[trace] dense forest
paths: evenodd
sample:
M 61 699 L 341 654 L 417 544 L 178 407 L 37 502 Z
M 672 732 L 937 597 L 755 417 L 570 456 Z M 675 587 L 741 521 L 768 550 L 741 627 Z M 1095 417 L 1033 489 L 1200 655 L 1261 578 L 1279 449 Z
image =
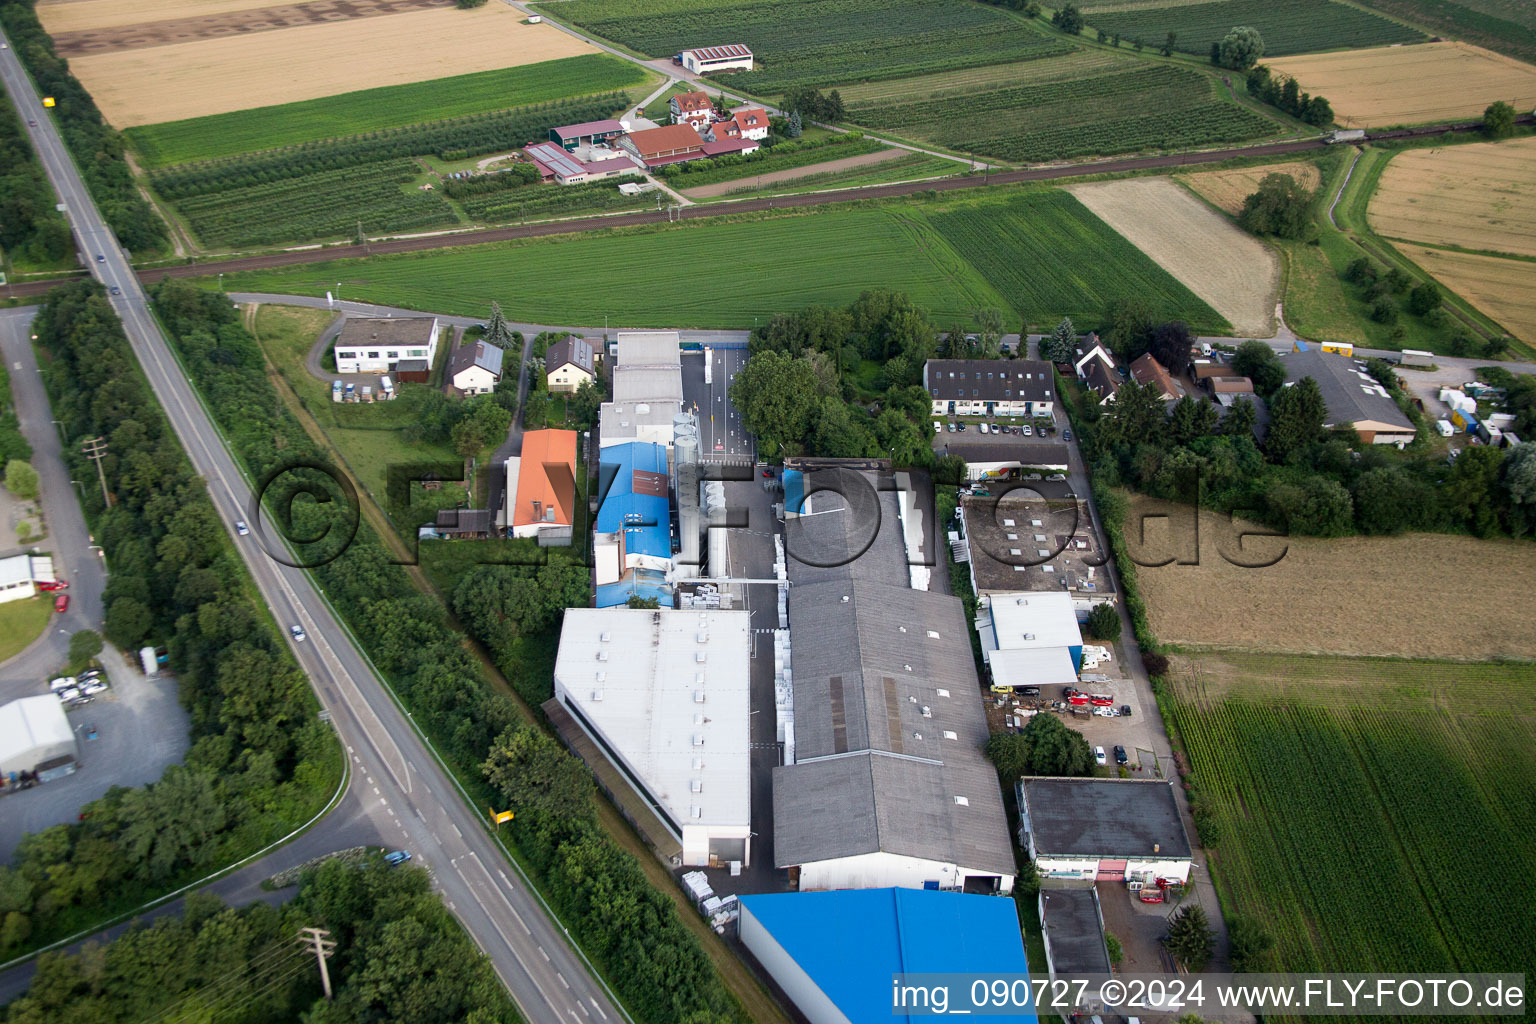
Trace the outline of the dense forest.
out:
M 70 232 L 64 217 L 56 211 L 54 193 L 36 158 L 26 133 L 4 90 L 0 87 L 0 249 L 5 250 L 13 262 L 19 259 L 40 266 L 64 260 L 72 251 Z
M 0 1011 L 5 1024 L 116 1024 L 141 1021 L 219 1021 L 231 1024 L 364 1024 L 405 1020 L 417 1024 L 513 1024 L 520 1019 L 494 972 L 432 890 L 428 872 L 411 866 L 389 867 L 377 851 L 359 865 L 332 860 L 304 873 L 296 897 L 278 908 L 259 901 L 238 909 L 225 907 L 215 896 L 195 893 L 186 899 L 182 914 L 134 927 L 107 945 L 90 945 L 77 955 L 44 954 L 27 994 Z M 315 954 L 299 940 L 300 928 L 323 928 L 336 945 L 327 965 L 334 1000 L 324 1001 Z
M 340 774 L 339 750 L 330 727 L 317 720 L 318 704 L 264 609 L 253 601 L 243 565 L 232 549 L 203 482 L 193 471 L 154 396 L 141 376 L 119 323 L 97 284 L 80 281 L 51 291 L 34 322 L 54 414 L 68 438 L 104 437 L 109 451 L 100 464 L 113 504 L 106 509 L 96 488 L 84 490 L 83 509 L 112 571 L 104 596 L 106 637 L 121 648 L 163 643 L 192 723 L 192 745 L 184 764 L 170 767 L 160 781 L 139 789 L 116 788 L 83 808 L 78 823 L 55 826 L 22 839 L 11 867 L 0 867 L 0 958 L 82 928 L 209 873 L 281 837 L 318 811 L 335 790 Z M 86 480 L 96 474 L 74 443 L 64 445 L 74 475 Z

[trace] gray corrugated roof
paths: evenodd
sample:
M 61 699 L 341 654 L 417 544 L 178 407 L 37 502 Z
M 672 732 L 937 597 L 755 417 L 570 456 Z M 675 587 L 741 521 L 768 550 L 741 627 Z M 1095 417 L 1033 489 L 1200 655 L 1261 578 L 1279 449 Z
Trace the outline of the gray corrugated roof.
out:
M 1111 969 L 1094 886 L 1082 887 L 1045 887 L 1041 894 L 1046 897 L 1043 923 L 1045 939 L 1050 951 L 1051 964 L 1057 975 L 1109 974 Z
M 629 403 L 670 401 L 681 402 L 683 396 L 680 367 L 643 366 L 626 366 L 621 364 L 612 369 L 613 399 L 616 403 Z
M 1414 429 L 1410 420 L 1401 412 L 1396 403 L 1364 369 L 1362 364 L 1349 357 L 1311 350 L 1285 354 L 1282 358 L 1288 384 L 1310 376 L 1317 384 L 1327 410 L 1329 426 L 1370 420 L 1393 424 L 1408 432 Z
M 1171 783 L 1159 780 L 1073 778 L 1024 778 L 1022 786 L 1029 828 L 1039 856 L 1125 859 L 1152 857 L 1185 858 L 1192 856 L 1190 843 L 1177 807 Z
M 879 851 L 957 864 L 970 869 L 1012 874 L 1015 863 L 995 771 L 982 754 L 987 728 L 963 608 L 955 597 L 911 589 L 894 492 L 863 486 L 864 474 L 819 470 L 806 476 L 811 513 L 787 524 L 797 763 L 774 772 L 775 860 L 780 867 Z
M 454 350 L 450 353 L 449 366 L 449 378 L 473 366 L 477 366 L 499 377 L 501 373 L 503 361 L 503 349 L 484 341 L 478 341 Z
M 1040 360 L 945 360 L 935 359 L 926 361 L 924 368 L 924 384 L 932 396 L 940 400 L 993 401 L 1052 401 L 1054 386 L 1050 363 Z

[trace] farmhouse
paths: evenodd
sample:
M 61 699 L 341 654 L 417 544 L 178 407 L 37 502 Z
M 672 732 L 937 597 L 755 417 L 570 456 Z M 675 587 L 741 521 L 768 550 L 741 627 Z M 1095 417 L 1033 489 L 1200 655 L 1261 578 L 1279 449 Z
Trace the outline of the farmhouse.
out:
M 1365 443 L 1406 445 L 1417 435 L 1414 426 L 1385 388 L 1364 370 L 1363 364 L 1347 357 L 1310 350 L 1285 354 L 1281 357 L 1286 371 L 1286 387 L 1308 376 L 1318 384 L 1326 409 L 1326 428 L 1353 426 Z
M 1040 360 L 928 360 L 924 366 L 924 386 L 929 390 L 933 415 L 1016 416 L 1050 416 L 1054 407 L 1054 386 L 1050 364 Z
M 545 142 L 525 146 L 525 152 L 533 161 L 546 181 L 552 180 L 561 185 L 567 185 L 602 180 L 613 177 L 640 173 L 644 169 L 629 152 L 609 151 L 609 158 L 601 160 L 582 160 L 558 145 Z
M 705 74 L 719 71 L 734 70 L 753 70 L 753 54 L 749 48 L 740 44 L 724 45 L 683 51 L 680 55 L 683 65 L 687 70 L 696 74 Z
M 564 616 L 554 674 L 554 696 L 682 845 L 682 864 L 704 866 L 751 862 L 750 713 L 750 615 L 749 611 L 652 609 L 610 608 L 568 608 Z
M 695 129 L 685 123 L 664 126 L 632 132 L 620 138 L 619 145 L 650 168 L 658 167 L 666 164 L 701 158 L 704 154 L 704 142 Z
M 785 527 L 789 583 L 787 611 L 793 650 L 793 677 L 785 722 L 785 764 L 773 771 L 774 864 L 789 869 L 800 890 L 901 887 L 1004 893 L 1013 885 L 1014 863 L 995 773 L 981 753 L 988 734 L 961 603 L 952 596 L 914 588 L 924 542 L 915 514 L 874 476 L 821 462 L 805 478 Z
M 1019 840 L 1045 878 L 1149 882 L 1159 878 L 1187 882 L 1191 864 L 1191 849 L 1170 781 L 1155 779 L 1082 778 L 1027 778 L 1018 782 Z
M 766 138 L 770 131 L 769 117 L 765 110 L 758 108 L 734 110 L 729 118 L 713 122 L 706 127 L 705 132 L 707 137 L 713 140 L 736 139 L 745 139 L 759 141 Z
M 703 91 L 690 91 L 673 96 L 669 101 L 669 110 L 672 124 L 686 124 L 699 131 L 715 119 L 715 110 L 714 101 Z
M 1130 374 L 1137 382 L 1154 388 L 1165 401 L 1177 401 L 1183 394 L 1182 390 L 1165 367 L 1149 352 L 1144 354 L 1130 364 Z
M 1075 683 L 1082 665 L 1083 642 L 1071 594 L 1047 591 L 1012 595 L 995 595 L 988 600 L 988 607 L 977 611 L 975 626 L 995 688 Z
M 348 317 L 332 346 L 338 374 L 387 373 L 396 371 L 400 361 L 424 361 L 430 366 L 436 358 L 438 321 L 435 317 L 372 318 Z
M 537 537 L 542 546 L 567 546 L 571 543 L 575 508 L 575 487 L 577 436 L 575 430 L 532 430 L 523 435 L 521 454 L 505 461 L 506 493 L 513 500 L 506 531 L 515 538 Z
M 1066 472 L 1069 467 L 1068 456 L 1069 448 L 1065 443 L 1045 441 L 1022 441 L 1009 443 L 958 444 L 952 451 L 966 461 L 969 480 L 976 482 L 1004 478 L 1026 470 L 1033 470 L 1045 473 Z
M 618 120 L 607 119 L 551 128 L 549 132 L 549 141 L 569 151 L 574 151 L 579 145 L 599 145 L 611 143 L 624 133 L 624 127 Z
M 75 772 L 78 747 L 74 731 L 59 700 L 50 693 L 12 701 L 0 707 L 0 777 L 36 772 L 40 781 L 51 781 Z
M 1086 615 L 1094 605 L 1116 601 L 1113 583 L 1105 566 L 1108 555 L 1096 532 L 1087 503 L 1080 499 L 1046 499 L 1021 491 L 992 497 L 964 496 L 960 508 L 966 556 L 974 591 L 984 601 L 994 597 L 1033 592 L 1067 592 L 1077 615 Z
M 550 393 L 559 394 L 574 393 L 582 383 L 595 381 L 597 361 L 600 357 L 596 349 L 587 339 L 573 335 L 568 335 L 549 345 L 545 355 L 546 386 Z
M 739 935 L 743 944 L 810 1024 L 886 1021 L 901 1024 L 930 1020 L 929 1016 L 892 1011 L 890 993 L 891 976 L 902 973 L 976 973 L 1029 977 L 1016 906 L 1011 898 L 894 888 L 829 892 L 767 893 L 742 896 Z M 1003 1016 L 1007 1022 L 1035 1022 L 1036 1015 L 1027 1012 Z
M 477 341 L 454 350 L 449 354 L 448 369 L 450 384 L 463 395 L 487 394 L 492 393 L 501 378 L 504 354 L 502 348 L 484 341 Z

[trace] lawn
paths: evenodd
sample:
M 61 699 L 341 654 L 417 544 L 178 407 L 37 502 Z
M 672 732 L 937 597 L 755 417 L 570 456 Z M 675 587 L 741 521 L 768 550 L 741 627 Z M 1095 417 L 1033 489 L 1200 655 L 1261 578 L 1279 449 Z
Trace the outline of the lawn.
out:
M 588 54 L 540 63 L 355 92 L 324 98 L 131 128 L 125 133 L 146 169 L 230 155 L 540 103 L 570 97 L 625 90 L 641 97 L 659 78 L 630 62 L 605 54 Z
M 1176 33 L 1176 50 L 1207 58 L 1211 44 L 1218 41 L 1235 25 L 1253 26 L 1261 31 L 1267 57 L 1321 50 L 1417 42 L 1424 40 L 1423 33 L 1368 11 L 1331 0 L 1210 0 L 1206 2 L 1171 2 L 1158 7 L 1141 0 L 1089 0 L 1081 9 L 1090 29 L 1102 29 L 1129 42 L 1139 38 L 1149 46 L 1161 46 L 1168 32 Z
M 753 49 L 757 64 L 753 71 L 728 74 L 731 87 L 772 96 L 794 86 L 820 87 L 1027 60 L 1046 54 L 1067 52 L 1072 45 L 1061 37 L 1033 27 L 997 8 L 958 0 L 910 0 L 897 6 L 878 0 L 571 0 L 547 6 L 548 13 L 655 58 L 711 42 L 741 42 Z
M 1222 654 L 1175 657 L 1164 705 L 1187 754 L 1198 817 L 1203 807 L 1219 833 L 1206 849 L 1225 913 L 1253 920 L 1275 937 L 1275 971 L 1525 971 L 1536 968 L 1529 947 L 1511 943 L 1536 901 L 1536 729 L 1536 670 L 1530 665 Z
M 969 318 L 972 308 L 1008 306 L 990 285 L 904 205 L 827 209 L 812 215 L 796 214 L 686 222 L 678 226 L 610 231 L 363 260 L 341 261 L 280 270 L 224 275 L 226 289 L 322 295 L 339 281 L 348 298 L 465 315 L 483 315 L 491 299 L 498 299 L 510 320 L 545 324 L 593 326 L 607 323 L 637 327 L 743 327 L 781 312 L 816 303 L 847 305 L 865 289 L 886 287 L 904 291 L 943 322 Z M 708 281 L 708 288 L 678 289 L 677 280 Z
M 19 653 L 34 641 L 45 630 L 52 612 L 52 595 L 45 594 L 28 599 L 14 600 L 0 604 L 0 663 Z

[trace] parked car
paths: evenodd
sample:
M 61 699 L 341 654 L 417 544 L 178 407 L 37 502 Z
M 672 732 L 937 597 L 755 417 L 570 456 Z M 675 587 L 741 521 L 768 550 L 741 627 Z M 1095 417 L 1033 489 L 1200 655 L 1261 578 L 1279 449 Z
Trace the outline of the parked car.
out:
M 69 606 L 69 596 L 66 594 L 59 594 L 56 598 L 54 604 L 54 610 L 59 613 L 63 613 L 67 611 Z
M 1093 715 L 1101 717 L 1118 717 L 1118 713 L 1112 708 L 1095 706 L 1093 710 Z
M 61 702 L 67 703 L 76 699 L 82 695 L 79 687 L 70 687 L 70 688 L 58 691 L 57 695 Z
M 953 422 L 949 422 L 947 425 L 948 431 L 952 433 L 956 431 L 956 424 Z
M 385 861 L 393 867 L 411 860 L 411 855 L 408 851 L 400 850 L 390 852 L 385 855 Z
M 1038 686 L 1027 686 L 1020 689 L 1019 693 L 1024 696 L 1037 697 L 1040 695 L 1041 691 Z
M 939 421 L 934 421 L 933 425 L 935 434 L 939 434 L 943 433 L 943 426 Z
M 1095 746 L 1094 751 L 1095 763 L 1100 766 L 1107 765 L 1107 758 L 1105 750 L 1103 746 Z
M 1063 689 L 1063 698 L 1070 698 L 1078 693 L 1076 689 L 1070 686 L 1065 686 Z
M 300 625 L 295 624 L 290 627 L 290 633 L 294 640 L 301 643 L 307 639 L 307 635 Z
M 1030 425 L 1026 424 L 1020 428 L 1023 436 L 1030 437 L 1028 436 L 1033 436 L 1033 429 Z
M 96 678 L 104 674 L 102 668 L 88 668 L 79 674 L 80 680 L 87 680 Z
M 107 683 L 104 680 L 96 679 L 85 682 L 81 689 L 84 695 L 92 695 L 103 692 L 109 688 Z
M 980 423 L 978 426 L 978 431 L 983 434 L 987 434 L 989 430 L 988 424 L 984 423 Z
M 1125 717 L 1132 717 L 1132 709 L 1130 705 L 1122 705 L 1119 712 L 1120 716 Z
M 51 692 L 57 693 L 71 689 L 77 686 L 78 681 L 76 677 L 71 676 L 69 677 L 58 677 L 50 681 L 49 686 Z
M 242 520 L 237 520 L 234 525 L 238 536 L 247 536 L 249 533 L 249 529 L 246 523 Z
M 1113 748 L 1113 752 L 1117 765 L 1126 765 L 1128 762 L 1128 756 L 1124 745 L 1117 745 Z
M 966 424 L 964 422 L 960 422 L 956 424 L 956 428 L 957 432 L 965 432 L 966 428 Z
M 1069 442 L 1072 440 L 1072 437 L 1070 429 L 1063 429 L 1063 440 Z
M 1066 478 L 1064 474 L 1060 473 L 1052 473 L 1047 476 L 1046 480 L 1057 481 L 1064 481 Z
M 61 591 L 67 589 L 69 585 L 67 581 L 61 580 L 55 580 L 53 581 L 44 581 L 36 583 L 35 586 L 38 591 L 46 592 Z

